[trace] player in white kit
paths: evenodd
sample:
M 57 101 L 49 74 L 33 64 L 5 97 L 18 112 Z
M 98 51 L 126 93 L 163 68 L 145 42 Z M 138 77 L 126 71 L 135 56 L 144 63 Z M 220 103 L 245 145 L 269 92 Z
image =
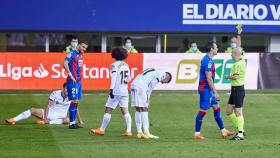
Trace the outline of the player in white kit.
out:
M 130 137 L 132 136 L 131 129 L 131 118 L 130 114 L 128 110 L 128 102 L 129 98 L 128 91 L 128 83 L 130 80 L 130 72 L 129 67 L 127 63 L 122 60 L 126 59 L 128 55 L 126 50 L 122 48 L 117 48 L 113 49 L 111 54 L 113 59 L 117 60 L 111 65 L 111 83 L 109 95 L 107 101 L 105 105 L 105 111 L 102 123 L 99 129 L 91 129 L 91 132 L 98 135 L 103 135 L 105 134 L 105 130 L 110 121 L 112 111 L 119 105 L 120 108 L 124 117 L 125 123 L 126 121 L 127 128 L 126 130 L 122 135 L 126 137 Z
M 5 120 L 7 124 L 12 125 L 16 124 L 16 122 L 29 118 L 32 115 L 37 117 L 41 119 L 36 121 L 37 124 L 65 124 L 69 122 L 69 120 L 67 117 L 67 113 L 70 105 L 70 101 L 68 99 L 67 94 L 66 83 L 63 84 L 63 89 L 61 90 L 53 91 L 49 97 L 49 99 L 48 104 L 45 109 L 37 108 L 29 108 L 31 109 L 25 111 L 13 118 L 12 118 Z M 83 123 L 80 116 L 79 111 L 78 113 L 78 119 L 80 123 Z
M 156 139 L 160 137 L 153 135 L 149 132 L 149 125 L 148 112 L 150 96 L 153 90 L 157 84 L 161 82 L 162 84 L 166 83 L 170 83 L 172 77 L 171 73 L 162 71 L 162 70 L 151 68 L 145 70 L 135 78 L 131 85 L 131 106 L 136 108 L 135 119 L 136 126 L 138 134 L 137 135 L 138 138 L 143 138 L 147 139 L 150 138 L 154 138 Z M 142 131 L 142 126 L 144 130 L 144 134 Z

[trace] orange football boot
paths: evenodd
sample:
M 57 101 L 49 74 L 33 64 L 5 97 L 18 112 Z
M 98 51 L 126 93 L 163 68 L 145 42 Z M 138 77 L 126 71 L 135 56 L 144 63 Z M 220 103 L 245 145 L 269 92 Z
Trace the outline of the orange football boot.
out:
M 203 135 L 199 134 L 198 134 L 194 136 L 194 139 L 197 140 L 205 140 L 206 139 Z
M 12 118 L 8 118 L 10 119 L 6 119 L 5 122 L 10 125 L 15 125 L 16 123 L 16 121 Z
M 93 129 L 89 130 L 92 132 L 90 133 L 96 134 L 102 136 L 105 134 L 105 131 L 104 131 L 99 128 L 97 129 Z

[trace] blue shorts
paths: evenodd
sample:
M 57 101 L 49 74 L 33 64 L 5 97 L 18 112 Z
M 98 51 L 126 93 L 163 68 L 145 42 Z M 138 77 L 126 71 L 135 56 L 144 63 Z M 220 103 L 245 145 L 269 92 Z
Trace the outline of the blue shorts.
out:
M 214 93 L 209 90 L 204 90 L 204 92 L 200 93 L 200 109 L 205 110 L 209 110 L 210 107 L 214 105 L 218 105 L 219 104 L 214 95 Z
M 68 98 L 70 100 L 81 100 L 82 98 L 82 86 L 81 82 L 73 83 L 75 82 L 67 82 L 67 86 Z

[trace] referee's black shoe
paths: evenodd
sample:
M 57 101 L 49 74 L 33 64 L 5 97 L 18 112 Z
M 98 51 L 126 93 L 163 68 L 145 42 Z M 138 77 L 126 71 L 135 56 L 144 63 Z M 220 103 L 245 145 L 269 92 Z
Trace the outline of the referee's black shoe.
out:
M 244 140 L 244 136 L 242 137 L 237 134 L 230 139 L 231 140 Z

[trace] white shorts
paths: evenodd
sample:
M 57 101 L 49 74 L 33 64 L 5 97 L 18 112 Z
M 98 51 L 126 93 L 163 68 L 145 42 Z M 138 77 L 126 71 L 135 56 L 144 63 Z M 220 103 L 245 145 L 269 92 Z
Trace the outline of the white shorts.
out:
M 47 118 L 50 122 L 51 121 L 59 119 L 65 118 L 67 117 L 64 117 L 60 114 L 57 113 L 50 109 L 49 110 Z M 43 118 L 41 119 L 44 119 L 45 115 L 44 117 L 45 111 L 45 109 L 40 109 L 42 110 L 42 114 Z
M 128 107 L 128 103 L 129 97 L 127 96 L 121 96 L 115 95 L 113 99 L 111 97 L 110 99 L 110 95 L 108 98 L 105 106 L 106 107 L 114 109 L 119 105 L 119 107 L 126 108 Z
M 150 95 L 148 94 L 148 90 L 146 89 L 134 86 L 133 87 L 132 89 L 131 87 L 131 106 L 134 107 L 147 107 L 147 108 L 149 107 L 149 103 Z

